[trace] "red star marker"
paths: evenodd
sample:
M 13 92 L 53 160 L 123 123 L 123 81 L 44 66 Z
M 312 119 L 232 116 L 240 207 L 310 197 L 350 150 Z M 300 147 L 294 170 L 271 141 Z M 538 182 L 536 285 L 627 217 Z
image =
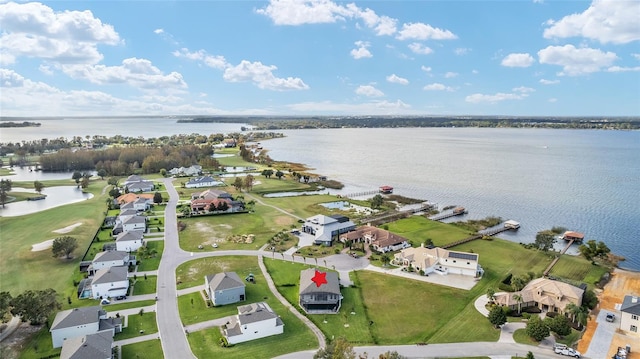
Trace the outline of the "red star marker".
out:
M 323 284 L 327 284 L 328 283 L 326 277 L 327 272 L 321 272 L 317 270 L 315 272 L 314 278 L 313 276 L 312 281 L 317 285 L 315 286 L 319 287 Z

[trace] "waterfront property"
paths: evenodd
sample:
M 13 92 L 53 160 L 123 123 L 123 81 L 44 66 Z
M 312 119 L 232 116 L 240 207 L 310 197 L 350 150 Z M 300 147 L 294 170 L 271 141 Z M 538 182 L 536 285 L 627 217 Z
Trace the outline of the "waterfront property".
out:
M 190 204 L 192 214 L 193 213 L 212 212 L 231 213 L 244 211 L 244 203 L 233 199 L 232 195 L 224 191 L 211 189 L 209 189 L 202 192 L 197 192 L 192 194 Z
M 113 334 L 108 330 L 104 330 L 96 333 L 83 335 L 78 337 L 71 338 L 63 341 L 62 349 L 60 355 L 60 359 L 81 359 L 85 358 L 96 359 L 113 359 Z
M 202 166 L 196 164 L 189 167 L 185 167 L 173 168 L 172 169 L 168 171 L 168 173 L 174 176 L 194 176 L 198 175 L 202 173 Z
M 122 332 L 122 325 L 121 318 L 108 318 L 106 312 L 99 306 L 90 306 L 71 309 L 63 311 L 57 313 L 49 331 L 50 331 L 54 349 L 62 347 L 65 340 L 90 334 L 94 334 L 103 331 L 108 331 L 112 337 L 117 333 Z
M 284 333 L 284 324 L 282 320 L 271 308 L 266 302 L 259 302 L 242 306 L 238 306 L 238 314 L 222 327 L 223 333 L 229 344 L 235 344 L 266 337 Z
M 431 248 L 427 248 L 422 245 L 420 247 L 403 249 L 402 251 L 394 255 L 394 264 L 404 267 L 408 270 L 422 271 L 424 275 L 434 273 L 442 275 L 452 274 L 456 274 L 477 277 L 481 277 L 484 272 L 479 263 L 479 255 L 475 253 L 453 251 L 437 247 Z
M 379 187 L 379 192 L 383 194 L 392 194 L 393 192 L 393 187 L 386 185 Z
M 640 300 L 637 296 L 627 295 L 624 299 L 620 309 L 621 313 L 620 324 L 620 329 L 632 335 L 640 337 Z
M 566 308 L 570 303 L 580 307 L 582 304 L 584 289 L 576 287 L 567 283 L 546 278 L 538 278 L 531 281 L 519 292 L 507 293 L 500 293 L 495 296 L 495 302 L 500 305 L 507 306 L 512 309 L 534 307 L 546 312 L 566 313 Z M 520 299 L 516 300 L 518 295 Z
M 579 232 L 571 231 L 567 231 L 563 234 L 562 238 L 566 241 L 571 241 L 582 242 L 584 239 L 584 234 Z
M 311 268 L 301 271 L 300 275 L 299 296 L 299 303 L 301 308 L 309 314 L 335 314 L 339 312 L 343 298 L 340 292 L 339 278 L 336 272 L 320 272 L 315 269 Z
M 302 227 L 301 231 L 310 234 L 314 236 L 314 243 L 329 246 L 331 245 L 334 239 L 338 238 L 339 235 L 350 231 L 355 230 L 356 226 L 349 218 L 341 215 L 335 215 L 329 216 L 321 215 L 318 215 L 307 218 Z
M 341 242 L 346 243 L 350 241 L 353 243 L 364 243 L 369 245 L 375 251 L 383 253 L 405 249 L 411 247 L 407 239 L 380 228 L 366 225 L 368 226 L 362 226 L 353 231 L 341 234 L 339 238 Z
M 205 277 L 205 288 L 213 305 L 218 306 L 245 301 L 246 296 L 245 291 L 245 284 L 235 272 L 224 272 L 211 275 Z

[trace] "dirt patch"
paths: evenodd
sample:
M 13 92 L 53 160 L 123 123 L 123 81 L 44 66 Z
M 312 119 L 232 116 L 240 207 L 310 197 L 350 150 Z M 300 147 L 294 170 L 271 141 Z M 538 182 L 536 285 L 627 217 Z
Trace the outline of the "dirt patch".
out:
M 615 333 L 612 342 L 611 346 L 609 350 L 607 358 L 611 358 L 617 351 L 618 347 L 624 348 L 628 345 L 631 345 L 632 349 L 630 353 L 628 353 L 626 359 L 640 359 L 640 350 L 638 340 L 638 338 L 629 336 L 622 333 Z
M 15 359 L 19 357 L 21 352 L 35 334 L 42 329 L 42 326 L 33 326 L 27 323 L 20 323 L 14 332 L 0 343 L 0 357 L 4 359 Z
M 294 223 L 294 219 L 292 217 L 288 216 L 279 216 L 275 218 L 275 223 L 279 226 L 289 226 Z
M 582 353 L 586 353 L 588 349 L 598 324 L 595 320 L 596 316 L 590 316 L 587 323 L 586 329 L 581 338 L 578 342 L 577 346 L 577 350 Z
M 54 239 L 50 239 L 39 243 L 37 244 L 32 245 L 32 247 L 31 251 L 33 252 L 46 250 L 52 247 L 52 246 Z
M 81 225 L 82 225 L 82 222 L 79 222 L 57 230 L 52 231 L 55 233 L 62 234 L 71 232 L 72 230 Z

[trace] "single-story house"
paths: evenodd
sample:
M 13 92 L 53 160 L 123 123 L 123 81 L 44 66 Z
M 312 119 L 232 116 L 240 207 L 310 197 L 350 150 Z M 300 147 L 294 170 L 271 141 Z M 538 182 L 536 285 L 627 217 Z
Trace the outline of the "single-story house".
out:
M 202 176 L 204 177 L 199 177 L 190 179 L 185 185 L 186 188 L 192 188 L 209 187 L 218 186 L 224 184 L 223 182 L 219 181 L 216 180 L 209 176 Z
M 240 302 L 245 300 L 245 282 L 234 272 L 223 272 L 212 275 L 205 276 L 205 288 L 213 305 L 218 306 Z
M 63 341 L 62 349 L 60 355 L 60 359 L 113 359 L 113 335 L 108 329 L 91 334 L 87 334 L 77 337 L 67 339 Z
M 321 272 L 315 269 L 312 268 L 301 271 L 300 275 L 299 296 L 299 303 L 301 308 L 306 312 L 310 314 L 334 314 L 338 313 L 340 308 L 343 297 L 340 292 L 339 278 L 337 272 Z
M 116 236 L 116 251 L 134 252 L 144 245 L 143 232 L 138 230 L 134 230 L 132 231 L 125 231 L 121 233 Z
M 407 239 L 380 228 L 366 225 L 367 226 L 362 226 L 353 231 L 341 234 L 339 238 L 341 242 L 345 243 L 349 241 L 356 243 L 362 243 L 369 244 L 373 250 L 383 253 L 409 248 L 410 246 Z
M 213 189 L 208 189 L 202 192 L 194 192 L 191 196 L 191 200 L 198 199 L 224 199 L 233 200 L 232 195 L 225 191 Z
M 114 267 L 105 268 L 97 270 L 91 280 L 92 298 L 94 299 L 111 298 L 120 296 L 124 296 L 128 295 L 129 281 L 127 276 L 128 268 L 124 266 L 116 266 Z
M 313 235 L 315 244 L 321 244 L 326 246 L 330 246 L 335 238 L 336 240 L 339 235 L 350 231 L 355 230 L 356 226 L 349 218 L 341 215 L 334 215 L 330 216 L 320 215 L 316 215 L 306 219 L 300 231 Z
M 244 211 L 245 207 L 243 202 L 234 200 L 230 193 L 219 190 L 209 189 L 202 192 L 197 192 L 192 194 L 190 204 L 192 213 L 195 213 L 203 211 L 207 212 L 211 212 L 215 211 L 227 213 L 232 213 Z M 220 209 L 225 208 L 227 209 Z
M 421 271 L 426 275 L 433 273 L 444 275 L 449 274 L 457 274 L 475 277 L 480 277 L 484 272 L 479 263 L 479 255 L 475 253 L 452 251 L 437 247 L 431 248 L 426 248 L 422 244 L 421 247 L 411 248 L 404 249 L 394 255 L 393 263 L 405 267 L 410 267 L 418 272 Z
M 147 181 L 146 179 L 140 176 L 136 175 L 130 175 L 123 183 L 125 186 L 132 183 L 135 183 L 143 181 Z
M 168 173 L 174 176 L 194 176 L 198 175 L 203 172 L 202 171 L 202 166 L 198 165 L 193 165 L 189 167 L 185 167 L 173 168 Z
M 101 269 L 108 268 L 116 266 L 123 266 L 127 267 L 130 265 L 135 265 L 136 261 L 136 256 L 132 255 L 125 251 L 104 251 L 96 254 L 91 264 L 88 268 L 89 275 L 92 275 L 96 271 Z
M 57 313 L 51 326 L 50 331 L 54 348 L 62 347 L 64 340 L 83 336 L 89 334 L 94 334 L 103 331 L 108 331 L 112 337 L 117 333 L 122 332 L 122 325 L 121 318 L 108 318 L 106 312 L 99 306 L 90 306 L 71 309 L 63 311 Z
M 151 181 L 139 181 L 141 182 L 136 182 L 126 185 L 128 192 L 138 193 L 139 192 L 148 192 L 153 190 L 154 188 L 154 183 Z
M 260 302 L 238 307 L 238 314 L 222 327 L 223 333 L 229 344 L 235 344 L 248 341 L 275 335 L 282 334 L 284 329 L 284 324 L 280 317 L 273 311 L 267 303 L 263 302 Z
M 636 336 L 640 336 L 640 300 L 638 296 L 626 295 L 624 299 L 620 309 L 621 313 L 620 324 L 620 329 L 632 335 Z
M 125 193 L 127 194 L 123 194 L 116 199 L 116 203 L 122 206 L 122 205 L 127 203 L 132 202 L 140 198 L 144 198 L 146 200 L 149 205 L 153 203 L 153 200 L 154 194 L 148 193 Z
M 584 290 L 564 282 L 545 278 L 538 278 L 531 281 L 519 292 L 503 293 L 496 295 L 495 302 L 500 305 L 507 306 L 514 310 L 519 308 L 537 307 L 541 310 L 550 312 L 565 313 L 567 305 L 571 303 L 581 307 L 583 298 Z M 519 301 L 515 299 L 516 294 L 520 296 L 521 300 Z

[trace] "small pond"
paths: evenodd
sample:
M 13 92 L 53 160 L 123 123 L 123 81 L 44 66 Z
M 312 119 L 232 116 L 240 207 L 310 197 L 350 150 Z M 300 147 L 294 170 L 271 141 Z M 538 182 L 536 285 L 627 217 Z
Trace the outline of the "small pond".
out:
M 14 166 L 13 168 L 9 168 L 12 170 L 13 174 L 5 176 L 0 176 L 0 178 L 4 179 L 8 179 L 12 181 L 41 181 L 52 180 L 69 179 L 71 183 L 73 172 L 53 172 L 37 171 L 32 168 L 28 167 L 22 167 Z M 96 171 L 85 171 L 95 175 Z M 3 167 L 9 169 L 8 165 Z
M 0 216 L 5 217 L 11 217 L 35 213 L 52 208 L 89 199 L 94 195 L 90 193 L 85 193 L 80 189 L 75 186 L 55 186 L 51 187 L 45 187 L 42 193 L 47 198 L 40 200 L 11 202 L 6 204 L 5 208 L 0 207 Z M 36 193 L 34 189 L 29 189 L 14 187 L 11 191 L 20 192 L 25 192 Z

